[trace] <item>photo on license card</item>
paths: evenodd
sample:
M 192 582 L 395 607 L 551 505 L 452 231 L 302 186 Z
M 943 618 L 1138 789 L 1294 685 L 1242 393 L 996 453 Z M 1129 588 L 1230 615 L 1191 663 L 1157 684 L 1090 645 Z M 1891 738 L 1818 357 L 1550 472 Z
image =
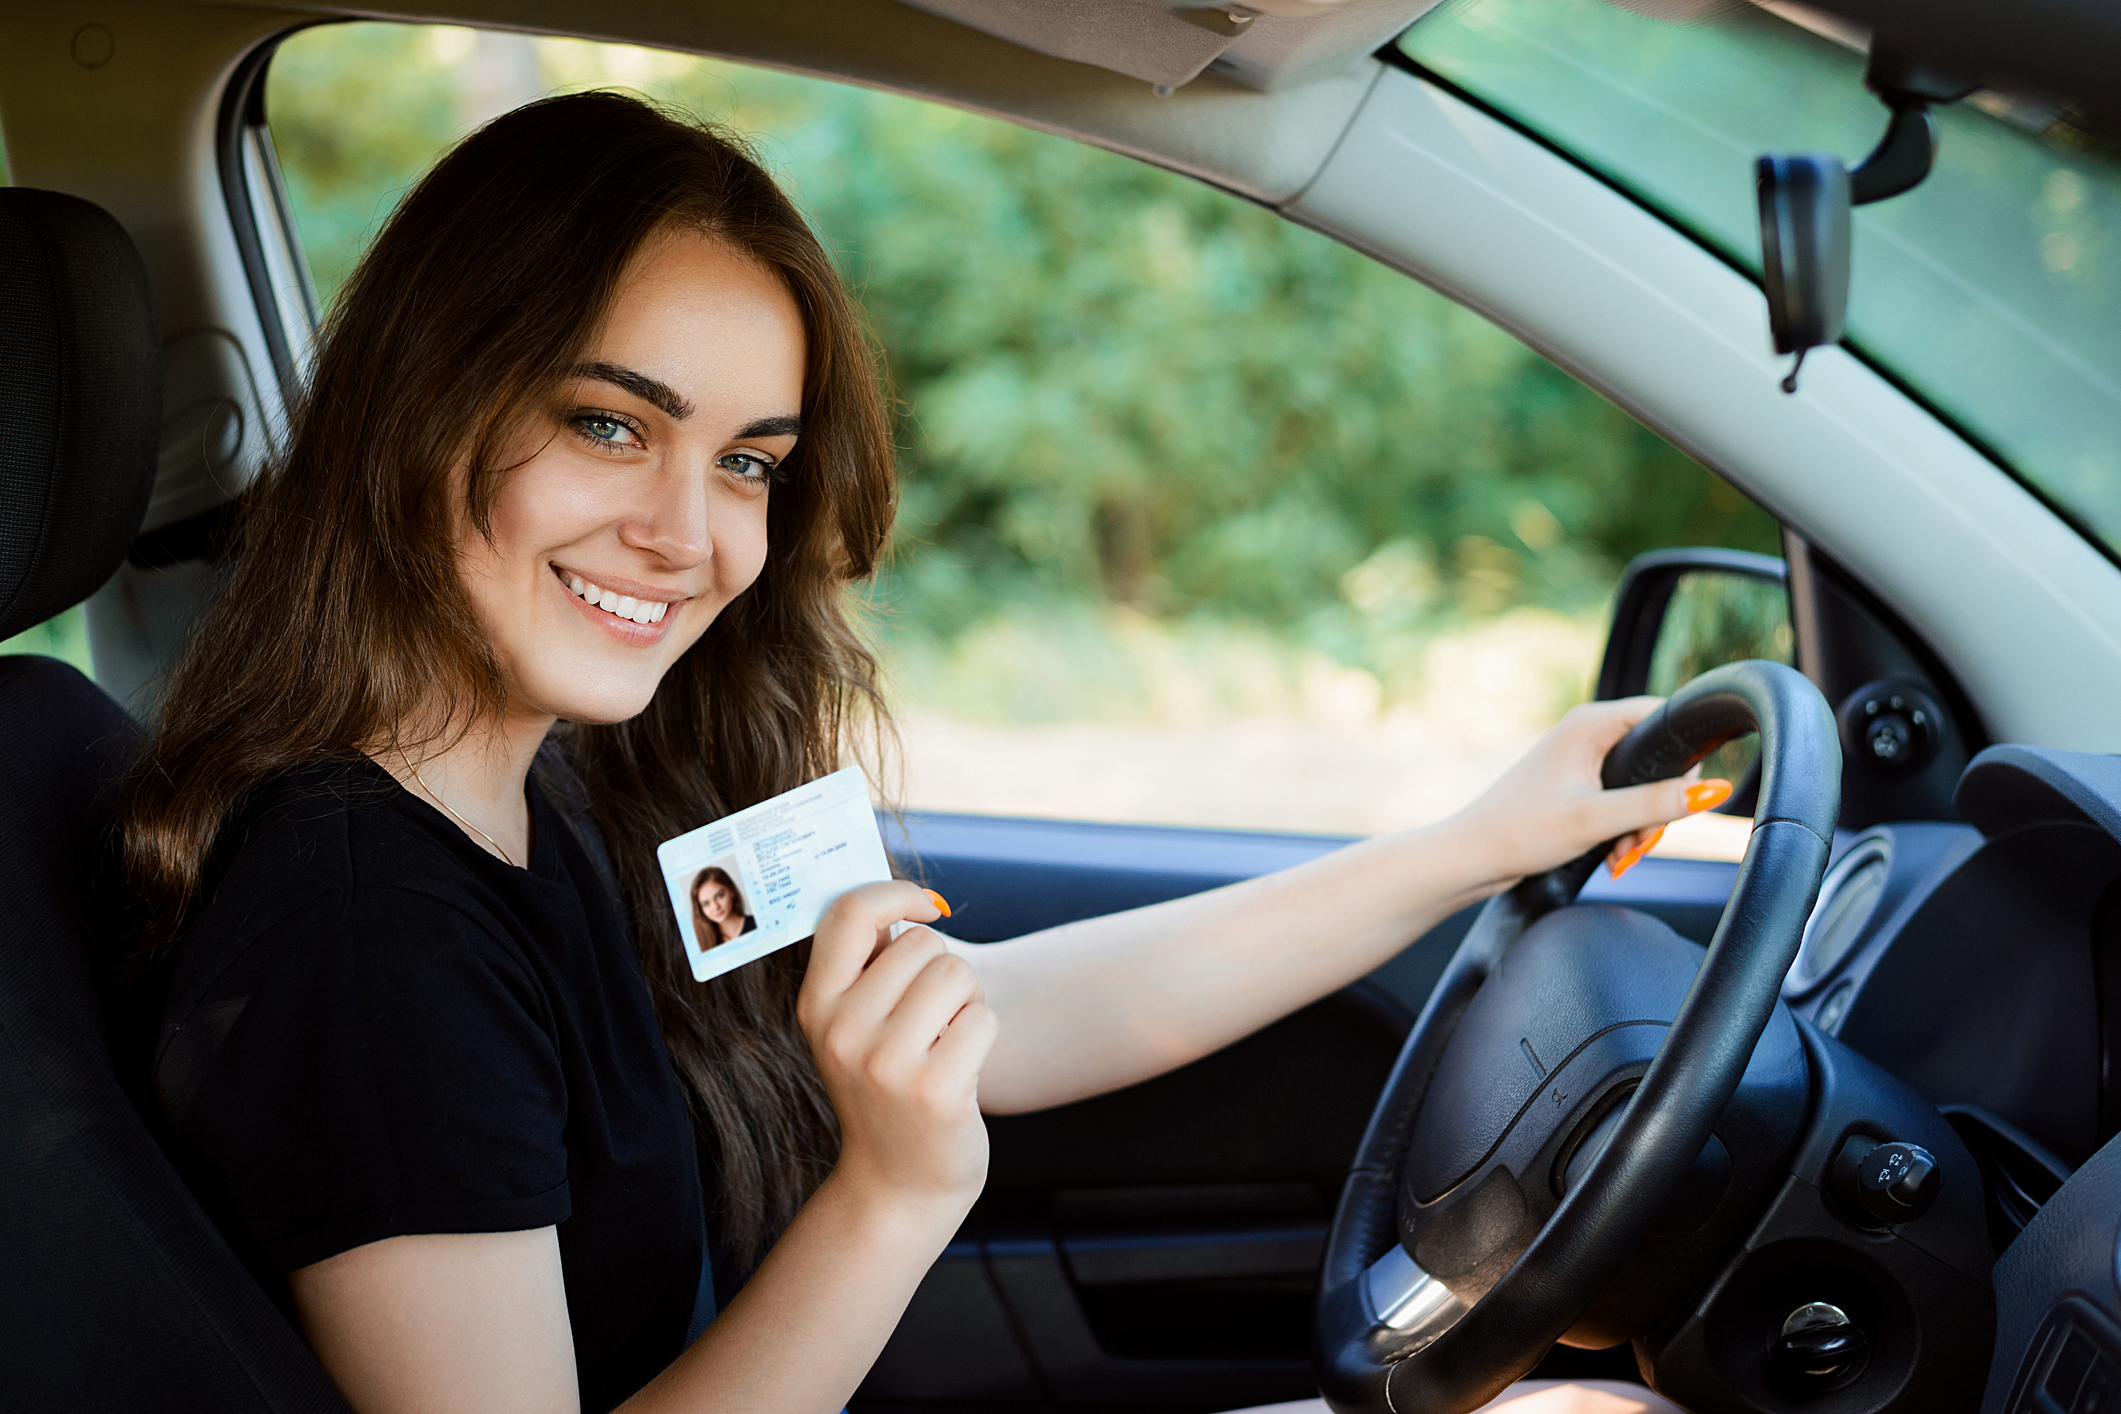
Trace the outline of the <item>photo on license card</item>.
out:
M 861 770 L 849 767 L 660 844 L 658 857 L 694 977 L 702 982 L 812 935 L 823 910 L 847 889 L 893 877 Z

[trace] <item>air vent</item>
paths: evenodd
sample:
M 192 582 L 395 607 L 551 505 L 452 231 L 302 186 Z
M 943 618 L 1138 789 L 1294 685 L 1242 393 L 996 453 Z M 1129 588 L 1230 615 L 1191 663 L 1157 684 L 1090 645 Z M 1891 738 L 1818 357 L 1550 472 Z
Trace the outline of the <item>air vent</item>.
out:
M 1882 835 L 1862 837 L 1826 875 L 1784 988 L 1786 996 L 1799 996 L 1831 977 L 1853 954 L 1874 914 L 1889 875 L 1891 856 L 1889 841 Z

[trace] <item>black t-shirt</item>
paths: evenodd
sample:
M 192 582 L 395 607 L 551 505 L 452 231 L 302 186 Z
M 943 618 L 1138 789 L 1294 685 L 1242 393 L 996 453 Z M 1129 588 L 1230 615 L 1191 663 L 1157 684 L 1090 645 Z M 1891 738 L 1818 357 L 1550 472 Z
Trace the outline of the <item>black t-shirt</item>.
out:
M 292 773 L 271 790 L 178 952 L 156 1050 L 154 1082 L 189 1177 L 241 1253 L 284 1296 L 284 1273 L 390 1235 L 525 1230 L 556 1224 L 584 1410 L 604 1410 L 624 1399 L 680 1354 L 702 1298 L 705 1243 L 698 1161 L 688 1118 L 616 905 L 579 841 L 536 783 L 529 785 L 533 844 L 527 870 L 504 864 L 364 757 Z

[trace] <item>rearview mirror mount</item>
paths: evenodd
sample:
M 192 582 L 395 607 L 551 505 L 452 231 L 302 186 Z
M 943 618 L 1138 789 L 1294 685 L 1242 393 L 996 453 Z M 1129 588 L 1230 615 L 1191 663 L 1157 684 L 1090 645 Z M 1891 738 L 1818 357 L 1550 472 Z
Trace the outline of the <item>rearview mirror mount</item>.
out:
M 1850 288 L 1852 208 L 1901 194 L 1921 183 L 1933 166 L 1939 135 L 1930 104 L 1955 101 L 1973 90 L 1972 83 L 1924 65 L 1907 52 L 1880 40 L 1873 45 L 1864 82 L 1892 111 L 1885 133 L 1872 153 L 1852 169 L 1828 154 L 1766 155 L 1755 162 L 1763 279 L 1775 351 L 1797 356 L 1781 387 L 1793 394 L 1806 352 L 1841 339 Z

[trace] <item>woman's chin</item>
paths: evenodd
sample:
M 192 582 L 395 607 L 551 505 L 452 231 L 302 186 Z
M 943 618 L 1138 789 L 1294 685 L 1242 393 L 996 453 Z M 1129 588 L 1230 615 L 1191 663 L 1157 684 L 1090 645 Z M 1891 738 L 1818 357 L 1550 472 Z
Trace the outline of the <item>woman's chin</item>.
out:
M 630 720 L 646 709 L 654 695 L 655 683 L 642 684 L 607 681 L 590 686 L 550 684 L 550 691 L 524 694 L 539 704 L 539 709 L 558 719 L 579 725 L 611 725 Z

